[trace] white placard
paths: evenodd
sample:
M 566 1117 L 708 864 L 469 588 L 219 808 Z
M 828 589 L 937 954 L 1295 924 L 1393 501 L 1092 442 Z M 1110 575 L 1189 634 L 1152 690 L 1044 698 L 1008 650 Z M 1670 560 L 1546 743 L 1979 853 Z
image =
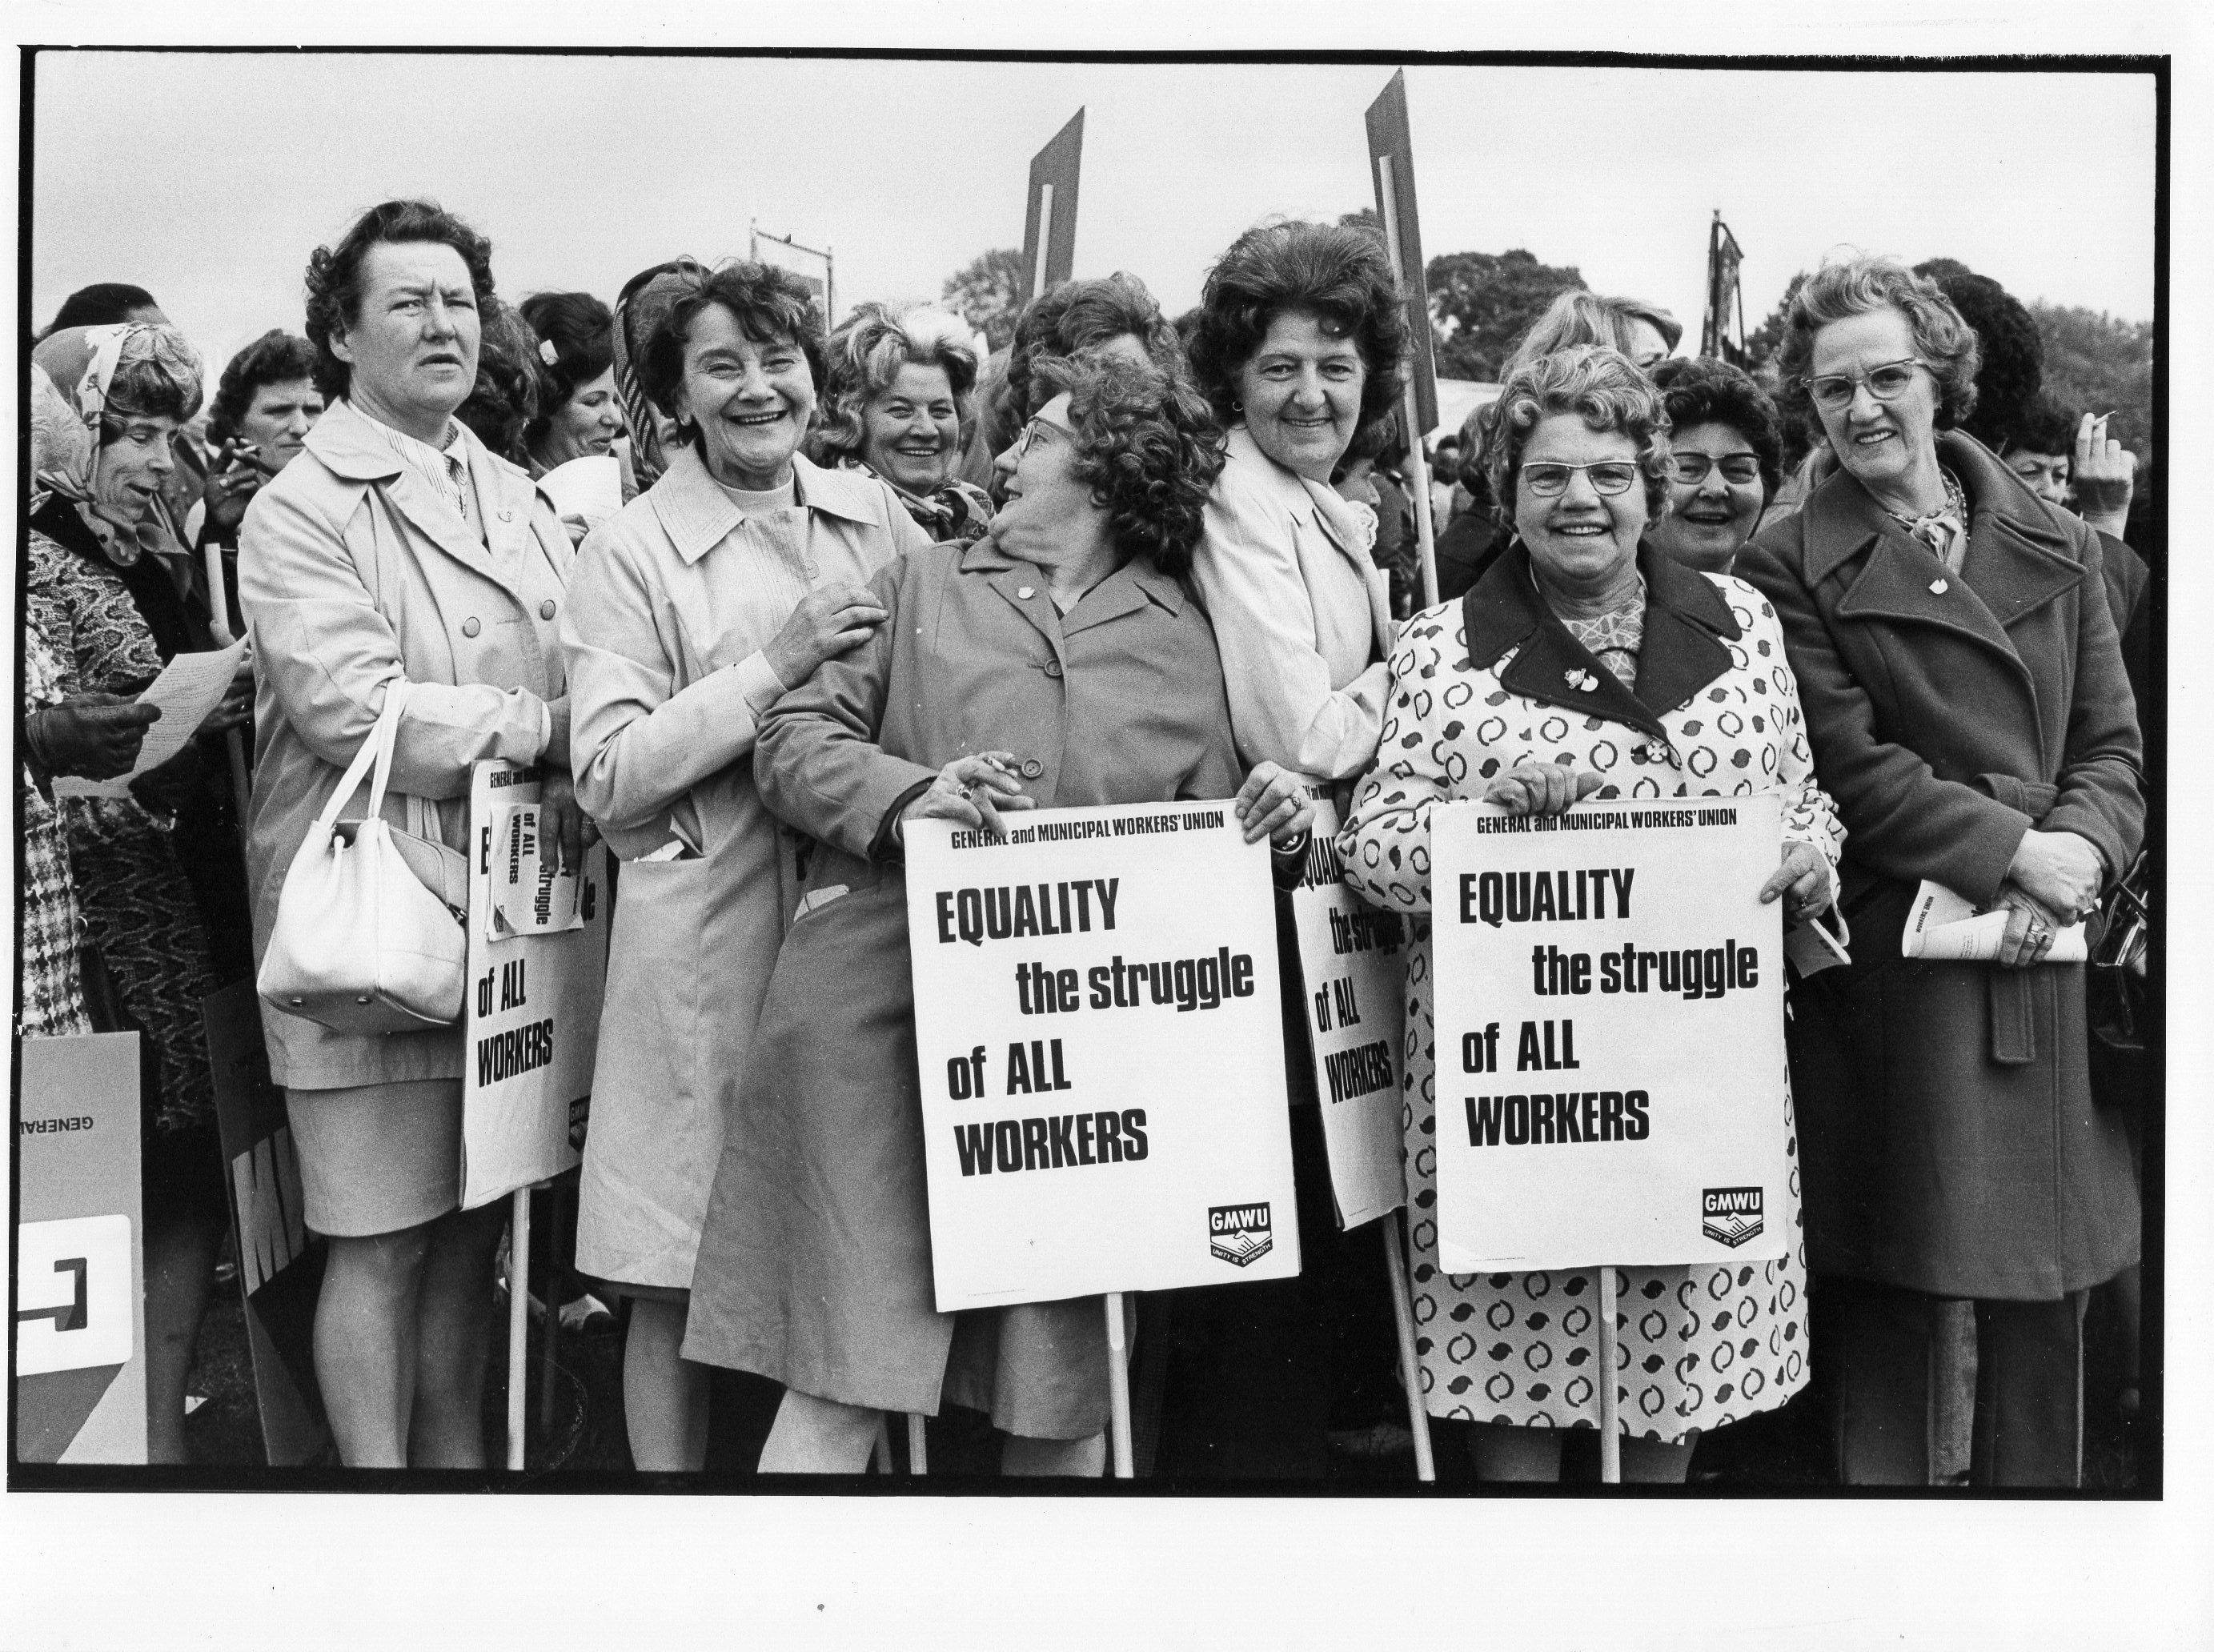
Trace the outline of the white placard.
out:
M 1763 796 L 1579 805 L 1565 817 L 1517 817 L 1480 802 L 1442 805 L 1432 814 L 1436 998 L 1438 1214 L 1441 1258 L 1448 1273 L 1774 1258 L 1789 1244 L 1780 903 L 1760 904 L 1756 891 L 1779 864 L 1780 801 Z
M 1245 843 L 1226 801 L 1061 810 L 1006 816 L 1009 840 L 932 820 L 906 826 L 909 924 L 937 1306 L 939 1311 L 1293 1276 L 1300 1271 L 1268 846 Z
M 248 651 L 248 641 L 243 638 L 226 648 L 176 654 L 135 702 L 158 707 L 162 718 L 147 728 L 131 772 L 101 781 L 77 776 L 58 776 L 52 784 L 56 794 L 119 798 L 129 796 L 130 782 L 175 756 L 197 732 L 229 689 Z
M 1332 843 L 1340 826 L 1333 803 L 1318 798 L 1306 870 L 1291 899 L 1303 972 L 1306 1025 L 1334 1196 L 1341 1227 L 1355 1227 L 1404 1206 L 1402 1049 L 1406 928 L 1403 917 L 1370 907 L 1345 885 Z
M 465 1019 L 462 1205 L 470 1209 L 566 1171 L 579 1162 L 592 1082 L 606 965 L 606 852 L 604 843 L 589 848 L 574 897 L 578 922 L 535 933 L 488 934 L 486 921 L 514 866 L 518 888 L 535 888 L 537 860 L 520 853 L 521 821 L 528 819 L 534 840 L 540 771 L 497 761 L 475 764 L 471 791 L 471 911 Z
M 23 1223 L 19 1226 L 16 1269 L 15 1373 L 19 1376 L 124 1364 L 131 1358 L 134 1341 L 133 1288 L 134 1247 L 131 1217 L 114 1214 Z

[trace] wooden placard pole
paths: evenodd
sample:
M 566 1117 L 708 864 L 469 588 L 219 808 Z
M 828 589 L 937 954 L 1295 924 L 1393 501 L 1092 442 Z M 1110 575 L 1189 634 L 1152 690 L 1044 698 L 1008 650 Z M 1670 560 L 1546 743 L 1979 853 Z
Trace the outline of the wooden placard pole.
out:
M 907 1416 L 907 1428 L 910 1474 L 915 1477 L 926 1477 L 927 1472 L 926 1418 L 920 1414 L 909 1413 Z
M 1433 1484 L 1436 1478 L 1432 1443 L 1426 1410 L 1422 1393 L 1406 1267 L 1400 1246 L 1398 1216 L 1389 1213 L 1377 1225 L 1386 1254 L 1399 1355 L 1401 1375 L 1409 1411 L 1409 1424 L 1413 1441 L 1418 1481 Z
M 1115 1477 L 1123 1480 L 1135 1478 L 1123 1293 L 1108 1293 L 1104 1299 L 1109 1352 L 1110 1393 L 1110 1434 Z
M 205 547 L 205 559 L 211 597 L 211 633 L 219 646 L 229 646 L 237 639 L 228 625 L 228 593 L 220 546 L 211 541 Z M 250 782 L 241 733 L 235 729 L 228 731 L 226 741 L 242 843 L 250 798 Z
M 1422 252 L 1404 73 L 1398 70 L 1366 113 L 1367 129 L 1378 205 L 1395 277 L 1406 309 L 1411 352 L 1401 417 L 1409 452 L 1410 480 L 1414 496 L 1424 608 L 1439 601 L 1434 559 L 1434 528 L 1429 500 L 1429 474 L 1423 444 L 1426 433 L 1438 420 L 1433 341 L 1427 303 L 1426 266 Z
M 1617 1389 L 1617 1296 L 1616 1270 L 1612 1264 L 1605 1264 L 1599 1270 L 1599 1371 L 1601 1478 L 1607 1484 L 1621 1483 L 1619 1425 Z
M 871 1457 L 871 1471 L 888 1477 L 895 1471 L 888 1412 L 880 1412 L 878 1418 L 876 1437 Z
M 526 1397 L 529 1355 L 528 1330 L 529 1250 L 530 1233 L 529 1188 L 517 1188 L 511 1196 L 511 1221 L 510 1239 L 507 1422 L 507 1468 L 518 1472 L 526 1466 Z

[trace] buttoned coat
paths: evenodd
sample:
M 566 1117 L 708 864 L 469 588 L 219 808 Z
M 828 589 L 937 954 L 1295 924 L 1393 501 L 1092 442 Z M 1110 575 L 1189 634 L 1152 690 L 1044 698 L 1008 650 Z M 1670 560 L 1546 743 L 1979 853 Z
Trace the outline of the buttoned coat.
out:
M 1637 558 L 1647 596 L 1634 689 L 1624 686 L 1555 615 L 1535 586 L 1527 549 L 1515 541 L 1459 602 L 1422 611 L 1400 629 L 1380 748 L 1337 842 L 1347 883 L 1375 905 L 1414 915 L 1405 988 L 1403 1124 L 1416 1348 L 1427 1410 L 1437 1416 L 1541 1427 L 1596 1426 L 1600 1396 L 1581 1368 L 1596 1350 L 1593 1269 L 1452 1276 L 1440 1269 L 1436 1217 L 1437 1070 L 1432 937 L 1431 824 L 1438 805 L 1482 796 L 1494 777 L 1523 762 L 1559 762 L 1600 776 L 1597 799 L 1778 795 L 1784 838 L 1814 848 L 1833 880 L 1841 831 L 1807 749 L 1797 695 L 1774 611 L 1741 580 L 1695 572 L 1641 544 Z M 1630 1434 L 1669 1441 L 1779 1405 L 1807 1381 L 1805 1257 L 1795 1239 L 1784 1257 L 1756 1263 L 1624 1269 L 1620 1416 Z M 1768 1218 L 1788 1233 L 1799 1224 L 1795 1185 Z M 1789 1138 L 1793 1111 L 1788 1074 L 1779 1073 L 1778 1117 Z
M 999 1426 L 1034 1437 L 1082 1438 L 1104 1425 L 1105 1342 L 1097 1301 L 1030 1305 L 959 1319 L 934 1311 L 903 876 L 891 835 L 900 811 L 955 757 L 991 750 L 1013 753 L 1024 788 L 1043 808 L 1230 797 L 1240 780 L 1214 640 L 1205 614 L 1174 581 L 1133 561 L 1093 588 L 1065 617 L 1055 608 L 1042 570 L 1009 559 L 988 536 L 966 548 L 939 546 L 903 557 L 871 584 L 890 615 L 869 643 L 824 665 L 768 712 L 755 749 L 755 773 L 767 804 L 821 844 L 807 872 L 807 897 L 778 958 L 737 1106 L 730 1113 L 691 1296 L 685 1357 L 767 1374 L 806 1393 L 858 1405 L 936 1414 L 941 1396 L 990 1411 Z
M 256 759 L 247 848 L 257 968 L 266 946 L 284 876 L 309 826 L 379 718 L 387 682 L 402 676 L 414 685 L 397 737 L 384 815 L 394 824 L 465 852 L 471 767 L 483 758 L 530 763 L 543 753 L 550 705 L 566 696 L 566 676 L 555 630 L 573 555 L 566 531 L 524 472 L 492 455 L 465 428 L 462 437 L 486 536 L 480 537 L 346 401 L 339 400 L 315 425 L 300 456 L 257 493 L 242 524 L 238 585 L 256 666 Z M 261 1006 L 273 1080 L 303 1090 L 462 1075 L 462 1031 L 456 1027 L 364 1038 L 341 1034 Z
M 1844 472 L 1825 481 L 1795 517 L 1756 537 L 1737 565 L 1781 615 L 1818 768 L 1848 828 L 1842 907 L 1851 925 L 1852 965 L 1823 973 L 1801 994 L 1790 1034 L 1802 1123 L 1810 1257 L 1815 1269 L 1948 1296 L 2042 1300 L 2102 1281 L 2138 1257 L 2138 1206 L 2120 1118 L 2095 1110 L 2088 1085 L 2083 966 L 1928 963 L 1899 956 L 1904 915 L 1922 879 L 1933 879 L 1979 904 L 1994 900 L 2026 830 L 2075 831 L 2098 847 L 2112 874 L 2128 866 L 2142 835 L 2141 743 L 2094 532 L 2043 504 L 1980 444 L 1948 431 L 1938 449 L 1971 499 L 1968 548 L 1954 575 Z
M 900 553 L 927 543 L 888 487 L 865 474 L 826 470 L 794 457 L 795 505 L 745 515 L 688 447 L 676 454 L 657 484 L 583 541 L 563 637 L 572 686 L 572 750 L 578 797 L 621 860 L 580 1191 L 577 1251 L 579 1269 L 602 1280 L 669 1288 L 688 1288 L 726 1113 L 744 1105 L 742 1080 L 756 1014 L 798 890 L 795 857 L 804 840 L 780 828 L 757 795 L 751 762 L 760 718 L 784 689 L 763 652 L 810 591 L 828 584 L 862 584 Z
M 1193 578 L 1215 627 L 1239 753 L 1249 767 L 1266 760 L 1325 781 L 1350 781 L 1373 757 L 1382 719 L 1387 655 L 1393 633 L 1387 577 L 1376 567 L 1350 505 L 1326 486 L 1300 476 L 1266 456 L 1242 424 L 1229 435 L 1224 468 L 1207 502 L 1204 534 L 1194 556 Z

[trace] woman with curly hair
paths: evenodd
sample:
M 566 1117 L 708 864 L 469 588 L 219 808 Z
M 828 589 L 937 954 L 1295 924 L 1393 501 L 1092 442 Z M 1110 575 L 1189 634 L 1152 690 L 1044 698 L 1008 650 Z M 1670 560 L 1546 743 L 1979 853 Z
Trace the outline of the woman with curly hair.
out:
M 828 370 L 824 396 L 808 450 L 818 463 L 847 467 L 874 474 L 892 487 L 915 523 L 936 542 L 965 543 L 982 536 L 992 516 L 992 503 L 983 490 L 953 475 L 963 444 L 976 425 L 976 355 L 968 327 L 945 311 L 921 306 L 897 316 L 881 305 L 868 303 L 831 333 L 826 347 Z
M 1189 351 L 1194 375 L 1229 431 L 1226 463 L 1208 500 L 1193 576 L 1217 627 L 1240 758 L 1282 764 L 1318 792 L 1342 792 L 1373 756 L 1381 724 L 1386 657 L 1393 629 L 1387 576 L 1373 561 L 1374 519 L 1333 491 L 1330 479 L 1360 431 L 1382 422 L 1398 405 L 1408 345 L 1404 308 L 1382 240 L 1359 229 L 1293 221 L 1257 227 L 1238 237 L 1209 272 Z M 1341 1233 L 1334 1214 L 1288 899 L 1279 902 L 1278 931 L 1300 1241 L 1307 1270 L 1299 1279 L 1178 1293 L 1172 1304 L 1179 1360 L 1171 1373 L 1161 1459 L 1179 1472 L 1319 1478 L 1328 1471 L 1328 1433 L 1373 1429 L 1396 1410 L 1389 1375 L 1393 1333 L 1374 1239 Z M 1229 1399 L 1245 1371 L 1263 1372 L 1282 1403 L 1257 1407 Z
M 1781 422 L 1773 401 L 1746 373 L 1728 363 L 1702 357 L 1665 360 L 1651 372 L 1670 422 L 1673 474 L 1669 508 L 1648 529 L 1653 542 L 1665 554 L 1703 572 L 1728 574 L 1741 547 L 1752 536 L 1782 479 Z
M 1815 757 L 1847 829 L 1841 906 L 1853 932 L 1852 964 L 1821 973 L 1797 995 L 1789 1043 L 1801 1104 L 1808 1255 L 1820 1280 L 1819 1352 L 1835 1380 L 1838 1466 L 1849 1484 L 1926 1484 L 1930 1350 L 1942 1299 L 1973 1300 L 1979 1344 L 1972 1477 L 1977 1484 L 2076 1486 L 2081 1469 L 2083 1317 L 2087 1292 L 2138 1260 L 2141 1216 L 2124 1119 L 2093 1104 L 2083 964 L 2049 962 L 2058 936 L 2089 914 L 2136 856 L 2144 829 L 2143 745 L 2094 530 L 2043 499 L 1961 425 L 1976 402 L 1979 339 L 1937 285 L 1893 258 L 1862 255 L 1828 264 L 1801 285 L 1788 309 L 1781 361 L 1788 395 L 1819 423 L 1840 467 L 1793 517 L 1757 535 L 1738 565 L 1780 614 Z M 2005 918 L 1994 958 L 1941 963 L 1902 956 L 1900 936 L 1925 880 Z
M 1431 825 L 1439 805 L 1478 798 L 1519 814 L 1559 814 L 1581 795 L 1675 798 L 1777 792 L 1783 804 L 1783 853 L 1757 895 L 1803 920 L 1831 904 L 1841 829 L 1816 780 L 1775 613 L 1742 581 L 1686 566 L 1657 549 L 1648 530 L 1668 507 L 1671 466 L 1667 413 L 1654 384 L 1618 351 L 1581 346 L 1525 364 L 1503 385 L 1483 458 L 1512 544 L 1463 600 L 1417 614 L 1397 641 L 1383 744 L 1338 843 L 1349 884 L 1379 907 L 1411 915 L 1416 929 L 1405 990 L 1405 1153 L 1416 1318 L 1431 1330 L 1421 1346 L 1423 1400 L 1433 1418 L 1463 1424 L 1477 1471 L 1485 1479 L 1556 1479 L 1564 1431 L 1597 1423 L 1593 1269 L 1453 1276 L 1441 1269 L 1435 1215 L 1436 1046 L 1428 933 Z M 1805 1262 L 1795 1244 L 1784 1257 L 1741 1269 L 1633 1268 L 1621 1270 L 1623 1478 L 1680 1482 L 1700 1433 L 1780 1404 L 1807 1381 Z M 1779 1123 L 1789 1129 L 1789 1088 L 1780 1073 Z M 1780 1228 L 1795 1231 L 1796 1208 L 1771 1213 Z
M 1219 434 L 1202 400 L 1181 381 L 1152 368 L 1092 358 L 1037 364 L 1053 394 L 1023 432 L 1010 497 L 984 539 L 908 553 L 878 574 L 869 587 L 888 618 L 861 646 L 825 662 L 768 713 L 755 751 L 755 774 L 768 806 L 816 842 L 799 911 L 778 957 L 743 1080 L 748 1104 L 730 1113 L 694 1282 L 686 1357 L 769 1375 L 788 1389 L 760 1463 L 763 1472 L 859 1472 L 884 1410 L 935 1415 L 946 1402 L 984 1411 L 1006 1435 L 1006 1472 L 1099 1473 L 1110 1374 L 1098 1298 L 946 1315 L 934 1310 L 902 849 L 903 823 L 932 817 L 997 831 L 1009 811 L 1236 796 L 1249 841 L 1268 834 L 1296 860 L 1309 811 L 1282 771 L 1262 764 L 1241 790 L 1215 640 L 1183 578 L 1219 461 Z
M 206 437 L 214 452 L 199 508 L 187 520 L 187 534 L 197 544 L 235 545 L 238 528 L 256 491 L 303 450 L 306 436 L 323 411 L 324 400 L 314 380 L 315 352 L 307 340 L 274 328 L 241 350 L 225 367 L 211 404 Z

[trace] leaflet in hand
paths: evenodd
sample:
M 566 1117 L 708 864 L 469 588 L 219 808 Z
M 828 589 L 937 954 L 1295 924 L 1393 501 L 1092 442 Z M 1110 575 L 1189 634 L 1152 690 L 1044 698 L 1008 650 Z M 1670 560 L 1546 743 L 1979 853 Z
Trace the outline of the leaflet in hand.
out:
M 101 781 L 76 776 L 57 777 L 53 789 L 58 796 L 129 797 L 130 782 L 174 757 L 192 738 L 229 689 L 249 646 L 242 638 L 226 648 L 176 654 L 138 699 L 138 703 L 157 706 L 162 718 L 147 728 L 131 773 Z
M 491 900 L 486 903 L 486 928 L 489 939 L 550 934 L 582 928 L 586 921 L 581 902 L 582 885 L 575 868 L 565 873 L 558 869 L 560 847 L 541 830 L 539 805 L 520 803 L 494 811 L 491 858 Z
M 1933 961 L 1988 961 L 1997 958 L 2009 915 L 2004 907 L 1980 912 L 1968 901 L 1944 886 L 1925 880 L 1917 891 L 1902 935 L 1902 956 Z M 2087 956 L 2085 927 L 2081 921 L 2055 929 L 2053 942 L 2040 962 L 2052 964 L 2083 962 Z
M 589 529 L 596 528 L 621 509 L 621 462 L 611 455 L 587 455 L 554 468 L 539 478 L 537 486 L 554 505 L 558 516 L 582 518 Z

